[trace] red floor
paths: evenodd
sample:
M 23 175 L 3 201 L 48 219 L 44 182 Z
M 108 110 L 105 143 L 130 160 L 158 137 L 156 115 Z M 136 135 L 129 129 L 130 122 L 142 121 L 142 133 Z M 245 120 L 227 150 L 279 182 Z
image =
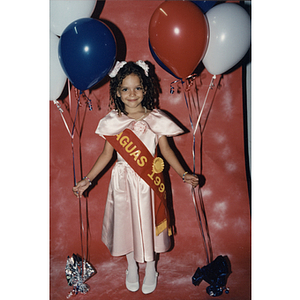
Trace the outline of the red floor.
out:
M 198 287 L 192 284 L 192 277 L 198 266 L 202 267 L 205 263 L 200 265 L 199 260 L 194 252 L 186 251 L 180 255 L 179 251 L 175 251 L 163 254 L 159 260 L 157 269 L 159 273 L 157 289 L 151 294 L 145 296 L 141 290 L 141 286 L 143 281 L 145 264 L 140 265 L 140 291 L 133 293 L 127 290 L 125 286 L 125 272 L 127 264 L 125 258 L 113 258 L 107 252 L 101 257 L 93 257 L 92 262 L 97 272 L 94 276 L 87 281 L 90 287 L 90 291 L 85 295 L 80 294 L 70 297 L 76 299 L 113 299 L 117 300 L 124 299 L 176 299 L 180 300 L 191 299 L 213 299 L 206 292 L 207 283 L 203 280 Z M 230 290 L 228 295 L 224 293 L 216 299 L 239 300 L 246 300 L 251 299 L 250 294 L 250 278 L 247 254 L 244 261 L 236 261 L 232 257 L 231 264 L 235 267 L 230 275 L 227 282 L 227 286 Z M 68 295 L 72 288 L 68 286 L 64 273 L 66 260 L 54 258 L 51 262 L 52 266 L 51 277 L 51 300 L 64 299 Z M 192 263 L 198 260 L 199 264 Z

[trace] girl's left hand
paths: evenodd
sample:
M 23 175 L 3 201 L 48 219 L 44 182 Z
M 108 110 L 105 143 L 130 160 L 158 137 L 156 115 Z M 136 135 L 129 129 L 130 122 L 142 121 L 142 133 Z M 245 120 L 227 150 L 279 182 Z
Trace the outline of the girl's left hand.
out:
M 184 182 L 192 185 L 193 189 L 194 188 L 199 184 L 199 180 L 197 176 L 195 175 L 190 174 L 186 174 L 184 177 Z

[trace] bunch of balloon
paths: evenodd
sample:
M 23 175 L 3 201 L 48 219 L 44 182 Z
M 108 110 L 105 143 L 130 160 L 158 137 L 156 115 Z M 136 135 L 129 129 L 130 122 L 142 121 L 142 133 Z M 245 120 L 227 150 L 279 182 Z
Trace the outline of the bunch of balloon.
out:
M 193 137 L 192 151 L 193 155 L 193 171 L 195 174 L 195 149 L 197 128 L 199 127 L 200 139 L 199 143 L 202 143 L 202 136 L 205 125 L 201 126 L 200 122 L 207 102 L 209 97 L 213 99 L 222 74 L 231 68 L 239 62 L 249 49 L 250 43 L 250 19 L 246 11 L 240 6 L 236 4 L 228 3 L 221 4 L 214 6 L 217 1 L 167 1 L 159 5 L 154 12 L 151 18 L 149 26 L 149 47 L 153 57 L 162 68 L 179 80 L 173 82 L 187 83 L 187 88 L 184 92 L 184 98 L 187 106 Z M 213 75 L 201 108 L 197 113 L 197 120 L 195 124 L 193 121 L 193 110 L 186 95 L 190 90 L 190 83 L 195 78 L 192 74 L 202 59 L 207 71 Z M 212 261 L 212 251 L 208 228 L 204 228 L 201 224 L 207 224 L 205 218 L 206 214 L 204 208 L 200 187 L 197 194 L 192 190 L 192 196 L 200 231 L 204 240 L 204 244 L 208 263 Z M 197 198 L 200 204 L 201 210 L 198 209 Z M 202 176 L 202 167 L 200 164 L 200 171 Z M 201 222 L 203 217 L 205 222 Z
M 59 62 L 58 55 L 58 49 L 59 37 L 67 26 L 72 22 L 80 18 L 90 17 L 93 12 L 97 2 L 97 0 L 87 0 L 83 1 L 73 0 L 50 0 L 50 100 L 56 100 L 60 95 L 66 82 L 67 78 L 62 69 Z
M 210 9 L 205 15 L 209 25 L 209 41 L 207 49 L 203 59 L 203 63 L 208 72 L 213 75 L 211 85 L 212 85 L 217 76 L 226 72 L 235 66 L 246 54 L 250 46 L 250 39 L 251 35 L 250 31 L 251 27 L 250 22 L 250 17 L 246 11 L 240 5 L 232 3 L 222 3 Z M 193 132 L 195 133 L 201 118 L 201 113 L 200 113 Z M 209 87 L 207 94 L 212 90 Z
M 149 26 L 149 44 L 156 57 L 156 61 L 166 70 L 171 74 L 178 78 L 185 78 L 192 74 L 205 54 L 208 42 L 208 25 L 205 17 L 201 10 L 193 3 L 188 1 L 165 1 L 157 7 L 151 18 Z
M 114 64 L 116 56 L 116 43 L 114 35 L 109 28 L 101 21 L 87 17 L 83 17 L 72 21 L 62 32 L 58 43 L 53 46 L 62 70 L 69 81 L 69 106 L 68 110 L 72 124 L 70 129 L 65 119 L 59 103 L 56 99 L 56 95 L 52 98 L 59 111 L 65 126 L 71 138 L 74 187 L 77 183 L 75 165 L 79 166 L 81 179 L 82 177 L 82 159 L 81 140 L 86 109 L 81 122 L 79 113 L 80 103 L 80 98 L 82 94 L 87 100 L 86 108 L 92 109 L 91 100 L 86 97 L 84 91 L 90 88 L 104 78 L 112 68 Z M 87 265 L 88 253 L 88 201 L 80 198 L 79 201 L 81 247 L 82 251 L 81 261 L 80 280 L 73 285 L 73 289 L 67 297 L 68 298 L 79 291 L 84 294 L 90 289 L 85 287 L 86 273 L 87 267 L 81 267 Z M 74 116 L 71 118 L 71 95 L 70 82 L 75 88 L 75 94 L 80 91 L 76 107 Z M 92 1 L 56 1 L 59 2 L 75 2 L 81 5 Z M 78 144 L 74 144 L 75 133 L 77 133 L 79 141 Z M 65 26 L 60 24 L 56 28 Z M 79 156 L 79 163 L 75 162 Z M 78 151 L 75 150 L 78 145 Z
M 81 18 L 73 22 L 66 27 L 60 38 L 58 46 L 58 55 L 61 66 L 64 72 L 74 87 L 80 91 L 77 103 L 76 113 L 72 119 L 73 124 L 70 131 L 57 101 L 54 101 L 58 108 L 72 141 L 74 137 L 75 122 L 78 114 L 78 109 L 80 105 L 80 97 L 83 93 L 85 97 L 90 110 L 92 110 L 91 100 L 86 97 L 84 90 L 89 89 L 105 77 L 113 66 L 116 56 L 116 43 L 115 38 L 110 29 L 101 21 L 90 18 Z M 71 113 L 71 96 L 69 90 L 69 113 Z M 81 138 L 81 132 L 78 138 Z

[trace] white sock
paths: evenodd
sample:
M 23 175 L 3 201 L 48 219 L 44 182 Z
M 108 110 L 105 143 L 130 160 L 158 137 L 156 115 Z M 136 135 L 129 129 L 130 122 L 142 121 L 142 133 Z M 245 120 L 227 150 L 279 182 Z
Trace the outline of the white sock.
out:
M 155 283 L 156 277 L 155 260 L 153 261 L 148 261 L 146 265 L 145 272 L 144 284 L 147 285 L 153 285 Z
M 137 270 L 138 272 L 138 267 L 136 261 L 134 259 L 134 252 L 130 252 L 130 253 L 126 255 L 127 260 L 128 264 L 128 266 L 127 271 L 128 269 L 127 281 L 131 283 L 134 283 L 138 281 L 138 275 Z

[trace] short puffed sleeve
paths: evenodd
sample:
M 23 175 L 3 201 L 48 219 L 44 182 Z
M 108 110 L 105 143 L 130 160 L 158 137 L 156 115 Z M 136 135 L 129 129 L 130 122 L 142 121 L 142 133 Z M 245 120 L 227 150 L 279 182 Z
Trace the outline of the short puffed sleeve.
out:
M 113 110 L 100 120 L 96 130 L 95 133 L 98 134 L 104 138 L 106 137 L 104 136 L 112 136 L 118 134 L 126 129 L 132 121 L 127 117 L 124 115 L 119 116 L 117 111 Z
M 151 113 L 145 120 L 148 124 L 151 129 L 158 137 L 158 139 L 162 136 L 164 135 L 169 137 L 171 136 L 175 136 L 184 133 L 184 130 L 180 127 L 168 116 L 163 112 L 161 110 L 155 109 L 151 112 Z

